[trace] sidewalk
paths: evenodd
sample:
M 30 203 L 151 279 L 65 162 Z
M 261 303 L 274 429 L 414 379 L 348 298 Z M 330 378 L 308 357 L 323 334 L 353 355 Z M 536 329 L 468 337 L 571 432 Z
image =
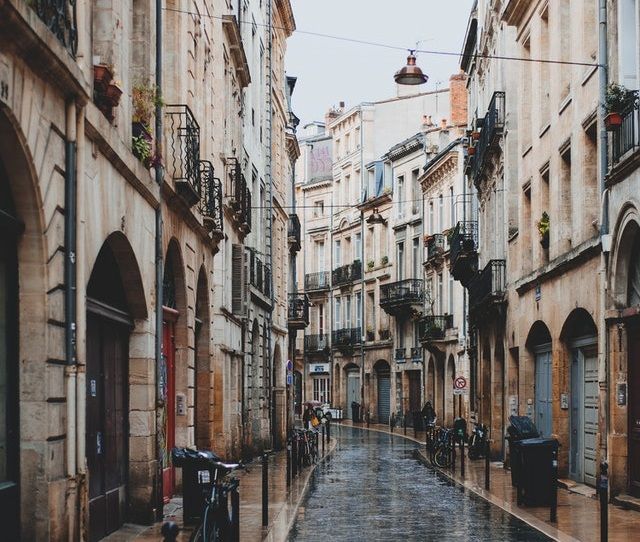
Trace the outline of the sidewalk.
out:
M 562 488 L 558 489 L 557 523 L 550 523 L 549 518 L 549 507 L 520 507 L 516 505 L 515 489 L 511 485 L 511 472 L 503 468 L 502 463 L 492 463 L 490 473 L 491 489 L 487 492 L 484 488 L 484 460 L 469 460 L 465 456 L 465 479 L 461 478 L 458 452 L 455 474 L 448 470 L 438 469 L 442 474 L 530 525 L 550 537 L 560 542 L 589 542 L 600 539 L 599 504 L 597 500 Z M 636 538 L 640 528 L 640 513 L 609 505 L 609 542 L 627 542 Z M 422 445 L 420 453 L 422 462 L 429 462 L 424 451 L 425 431 L 414 432 L 412 428 L 407 428 L 406 437 L 402 428 L 396 428 L 393 434 L 412 440 Z M 392 433 L 387 425 L 371 424 L 369 430 Z M 343 420 L 341 424 L 367 429 L 366 424 L 354 424 L 349 420 Z
M 286 485 L 286 451 L 281 451 L 269 456 L 269 526 L 262 528 L 262 471 L 261 458 L 257 458 L 249 464 L 247 470 L 236 471 L 236 476 L 240 481 L 240 541 L 245 542 L 280 542 L 285 540 L 295 520 L 298 508 L 306 494 L 311 476 L 317 465 L 304 468 L 293 481 L 288 491 Z M 128 524 L 104 540 L 108 542 L 157 542 L 163 540 L 160 532 L 162 523 L 157 523 L 149 527 Z M 188 542 L 194 527 L 182 527 L 182 498 L 174 498 L 165 508 L 164 520 L 177 522 L 181 529 L 177 542 Z M 332 439 L 318 463 L 332 453 L 336 446 L 336 440 Z M 320 441 L 320 453 L 322 449 Z

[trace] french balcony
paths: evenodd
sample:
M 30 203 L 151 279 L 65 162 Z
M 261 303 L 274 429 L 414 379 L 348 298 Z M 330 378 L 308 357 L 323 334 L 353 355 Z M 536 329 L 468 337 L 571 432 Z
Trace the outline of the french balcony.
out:
M 622 162 L 627 157 L 635 154 L 635 151 L 640 150 L 640 102 L 638 98 L 639 93 L 636 91 L 634 100 L 621 112 L 622 120 L 622 124 L 613 130 L 611 136 L 611 158 L 610 162 L 612 169 Z
M 252 249 L 248 249 L 249 256 L 248 260 L 249 268 L 249 284 L 261 293 L 268 298 L 270 298 L 270 292 L 271 272 L 270 267 L 261 260 Z
M 309 335 L 304 335 L 304 348 L 307 353 L 329 352 L 329 338 L 328 334 L 313 334 Z
M 413 314 L 417 311 L 421 310 L 424 299 L 424 283 L 423 279 L 407 279 L 380 286 L 380 307 L 390 315 L 398 317 L 407 317 Z
M 201 200 L 200 155 L 200 128 L 192 112 L 188 106 L 183 104 L 175 104 L 165 106 L 166 115 L 168 119 L 167 128 L 167 170 L 174 182 L 176 191 L 190 208 Z
M 479 139 L 475 146 L 475 152 L 471 174 L 474 183 L 477 187 L 482 177 L 483 171 L 491 152 L 495 149 L 504 129 L 505 123 L 505 93 L 501 91 L 496 91 L 493 95 L 487 112 L 483 120 Z
M 288 325 L 289 329 L 303 329 L 309 325 L 309 299 L 307 295 L 303 293 L 290 293 L 288 300 Z
M 394 352 L 394 360 L 398 363 L 405 363 L 406 359 L 406 349 L 404 348 L 396 348 Z
M 454 279 L 459 281 L 466 287 L 477 271 L 477 221 L 459 221 L 451 234 L 450 241 L 450 252 L 449 257 L 451 272 Z
M 251 211 L 252 209 L 252 195 L 243 172 L 240 164 L 237 161 L 231 175 L 230 200 L 230 206 L 233 220 L 238 229 L 245 235 L 251 231 L 252 221 Z
M 200 209 L 203 219 L 203 224 L 208 231 L 210 231 L 213 237 L 219 240 L 223 237 L 222 194 L 222 187 L 220 179 L 214 177 L 214 169 L 210 161 L 200 160 L 200 175 L 202 186 L 202 198 L 200 202 Z
M 432 264 L 437 261 L 441 260 L 446 250 L 446 240 L 444 235 L 440 233 L 426 236 L 425 239 L 425 245 L 427 249 L 427 264 Z
M 55 36 L 65 49 L 75 58 L 77 53 L 78 41 L 78 29 L 76 13 L 76 6 L 77 2 L 74 0 L 38 0 L 32 3 L 27 3 L 34 9 L 38 16 Z
M 500 309 L 505 302 L 506 282 L 506 260 L 490 260 L 481 272 L 476 274 L 475 278 L 471 282 L 469 286 L 469 303 L 470 315 L 475 319 L 483 314 L 488 314 L 493 308 Z
M 322 271 L 320 272 L 310 273 L 305 275 L 305 291 L 310 292 L 326 290 L 330 287 L 330 272 L 326 271 Z
M 447 330 L 453 328 L 453 315 L 446 314 L 444 315 L 425 315 L 419 322 L 419 335 L 421 343 L 430 343 L 445 340 Z
M 391 339 L 390 329 L 380 329 L 379 332 L 379 340 L 382 341 L 387 341 Z
M 294 213 L 289 215 L 288 226 L 288 239 L 289 249 L 291 253 L 298 253 L 301 249 L 301 226 L 299 218 L 297 214 Z
M 346 355 L 352 355 L 354 352 L 354 346 L 361 344 L 361 330 L 360 326 L 355 328 L 344 328 L 332 331 L 332 347 L 337 350 Z
M 420 347 L 412 347 L 411 350 L 410 354 L 410 358 L 412 362 L 422 362 L 422 348 Z
M 354 260 L 353 263 L 341 266 L 333 270 L 332 277 L 333 286 L 344 286 L 362 278 L 362 266 L 360 260 Z

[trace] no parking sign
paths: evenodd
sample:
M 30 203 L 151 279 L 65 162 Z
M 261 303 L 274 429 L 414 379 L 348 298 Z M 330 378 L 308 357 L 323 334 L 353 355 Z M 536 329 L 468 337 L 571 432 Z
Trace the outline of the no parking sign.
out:
M 453 391 L 454 395 L 458 395 L 467 394 L 468 392 L 467 386 L 467 382 L 466 378 L 462 376 L 459 376 L 454 379 L 453 387 Z

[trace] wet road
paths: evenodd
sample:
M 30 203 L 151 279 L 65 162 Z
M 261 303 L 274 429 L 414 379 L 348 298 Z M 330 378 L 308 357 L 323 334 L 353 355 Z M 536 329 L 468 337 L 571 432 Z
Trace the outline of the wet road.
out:
M 419 463 L 414 456 L 417 444 L 400 437 L 354 428 L 333 426 L 332 436 L 338 436 L 338 447 L 332 456 L 317 468 L 311 480 L 311 487 L 288 540 L 302 542 L 353 541 L 402 541 L 409 540 L 432 541 L 546 541 L 550 539 L 507 513 L 444 479 L 433 470 Z

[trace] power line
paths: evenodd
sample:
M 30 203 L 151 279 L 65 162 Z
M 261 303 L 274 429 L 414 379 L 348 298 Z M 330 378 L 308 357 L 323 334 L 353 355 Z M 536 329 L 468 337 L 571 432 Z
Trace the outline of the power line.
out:
M 462 53 L 448 51 L 421 49 L 417 49 L 410 47 L 404 47 L 380 42 L 358 39 L 349 37 L 304 30 L 296 29 L 295 33 L 299 34 L 368 46 L 383 48 L 407 52 L 410 51 L 438 56 L 450 56 L 461 57 Z M 493 60 L 501 60 L 560 65 L 591 67 L 601 67 L 599 63 L 546 59 L 540 59 L 480 53 L 475 53 L 473 56 L 477 58 L 483 58 Z M 197 17 L 203 17 L 214 19 L 222 20 L 224 16 L 219 16 L 200 13 L 168 7 L 163 7 L 162 10 L 191 15 Z M 257 23 L 253 21 L 239 21 L 239 24 L 252 25 L 266 27 L 270 26 L 264 23 Z M 272 29 L 287 30 L 289 29 L 279 26 L 271 25 Z

